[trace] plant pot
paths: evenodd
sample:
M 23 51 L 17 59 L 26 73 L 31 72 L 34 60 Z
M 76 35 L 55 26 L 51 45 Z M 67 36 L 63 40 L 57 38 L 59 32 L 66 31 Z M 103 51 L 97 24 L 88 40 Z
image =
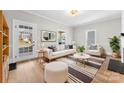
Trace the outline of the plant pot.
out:
M 112 55 L 112 57 L 117 58 L 119 57 L 119 53 L 117 52 L 113 52 Z

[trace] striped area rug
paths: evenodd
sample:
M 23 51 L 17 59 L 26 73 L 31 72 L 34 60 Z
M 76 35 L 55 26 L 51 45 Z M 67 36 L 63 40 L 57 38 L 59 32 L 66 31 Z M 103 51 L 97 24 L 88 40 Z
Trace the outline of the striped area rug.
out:
M 90 58 L 87 63 L 85 67 L 84 68 L 84 64 L 83 64 L 80 62 L 79 61 L 76 65 L 76 60 L 73 60 L 75 59 L 68 57 L 70 58 L 64 57 L 66 58 L 61 58 L 56 60 L 56 61 L 60 61 L 65 63 L 68 64 L 68 73 L 69 71 L 68 76 L 68 82 L 71 83 L 90 83 L 93 79 L 95 75 L 103 63 L 104 61 L 104 59 L 93 57 Z

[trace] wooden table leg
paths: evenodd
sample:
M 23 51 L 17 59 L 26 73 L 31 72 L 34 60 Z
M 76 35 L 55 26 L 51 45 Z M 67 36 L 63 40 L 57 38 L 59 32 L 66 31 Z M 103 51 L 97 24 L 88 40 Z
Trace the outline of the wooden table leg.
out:
M 77 65 L 77 60 L 76 63 Z
M 39 52 L 38 55 L 37 62 L 39 62 Z
M 78 62 L 77 63 L 78 59 L 76 59 L 76 60 L 76 65 Z
M 84 69 L 86 66 L 86 62 L 84 62 Z M 88 59 L 86 59 L 86 60 L 88 64 Z
M 38 54 L 38 60 L 37 60 L 40 64 L 42 61 L 42 57 L 43 59 L 42 54 L 40 51 Z
M 85 69 L 85 60 L 83 60 L 84 67 Z

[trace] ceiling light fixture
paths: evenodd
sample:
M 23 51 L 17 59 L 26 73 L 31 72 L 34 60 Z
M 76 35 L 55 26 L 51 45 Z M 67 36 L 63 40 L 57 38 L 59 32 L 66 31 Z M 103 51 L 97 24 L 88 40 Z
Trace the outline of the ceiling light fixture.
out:
M 78 13 L 78 11 L 76 10 L 71 10 L 70 13 L 71 16 L 76 16 Z

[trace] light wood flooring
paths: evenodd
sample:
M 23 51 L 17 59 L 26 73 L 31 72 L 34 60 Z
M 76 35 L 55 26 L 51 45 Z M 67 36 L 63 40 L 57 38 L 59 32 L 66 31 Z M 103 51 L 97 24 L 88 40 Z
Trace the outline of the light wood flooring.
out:
M 8 82 L 11 83 L 43 83 L 44 82 L 43 77 L 43 69 L 42 65 L 38 62 L 36 61 L 38 60 L 31 60 L 33 61 L 21 62 L 17 63 L 17 67 L 16 70 L 14 70 L 10 71 L 9 76 Z
M 17 63 L 17 69 L 15 70 L 10 71 L 9 76 L 8 82 L 11 83 L 42 83 L 44 82 L 43 75 L 43 68 L 42 63 L 41 65 L 38 61 L 37 63 L 37 60 L 32 60 L 30 61 Z M 107 70 L 107 68 L 109 61 L 110 57 L 107 57 L 105 61 L 97 73 L 92 82 L 93 83 L 111 83 L 124 82 L 124 75 L 111 71 Z
M 107 70 L 110 58 L 113 59 L 111 57 L 107 57 L 105 61 L 97 73 L 92 82 L 93 83 L 123 83 L 124 81 L 124 74 L 122 74 L 108 70 Z M 118 60 L 120 59 L 115 59 Z

